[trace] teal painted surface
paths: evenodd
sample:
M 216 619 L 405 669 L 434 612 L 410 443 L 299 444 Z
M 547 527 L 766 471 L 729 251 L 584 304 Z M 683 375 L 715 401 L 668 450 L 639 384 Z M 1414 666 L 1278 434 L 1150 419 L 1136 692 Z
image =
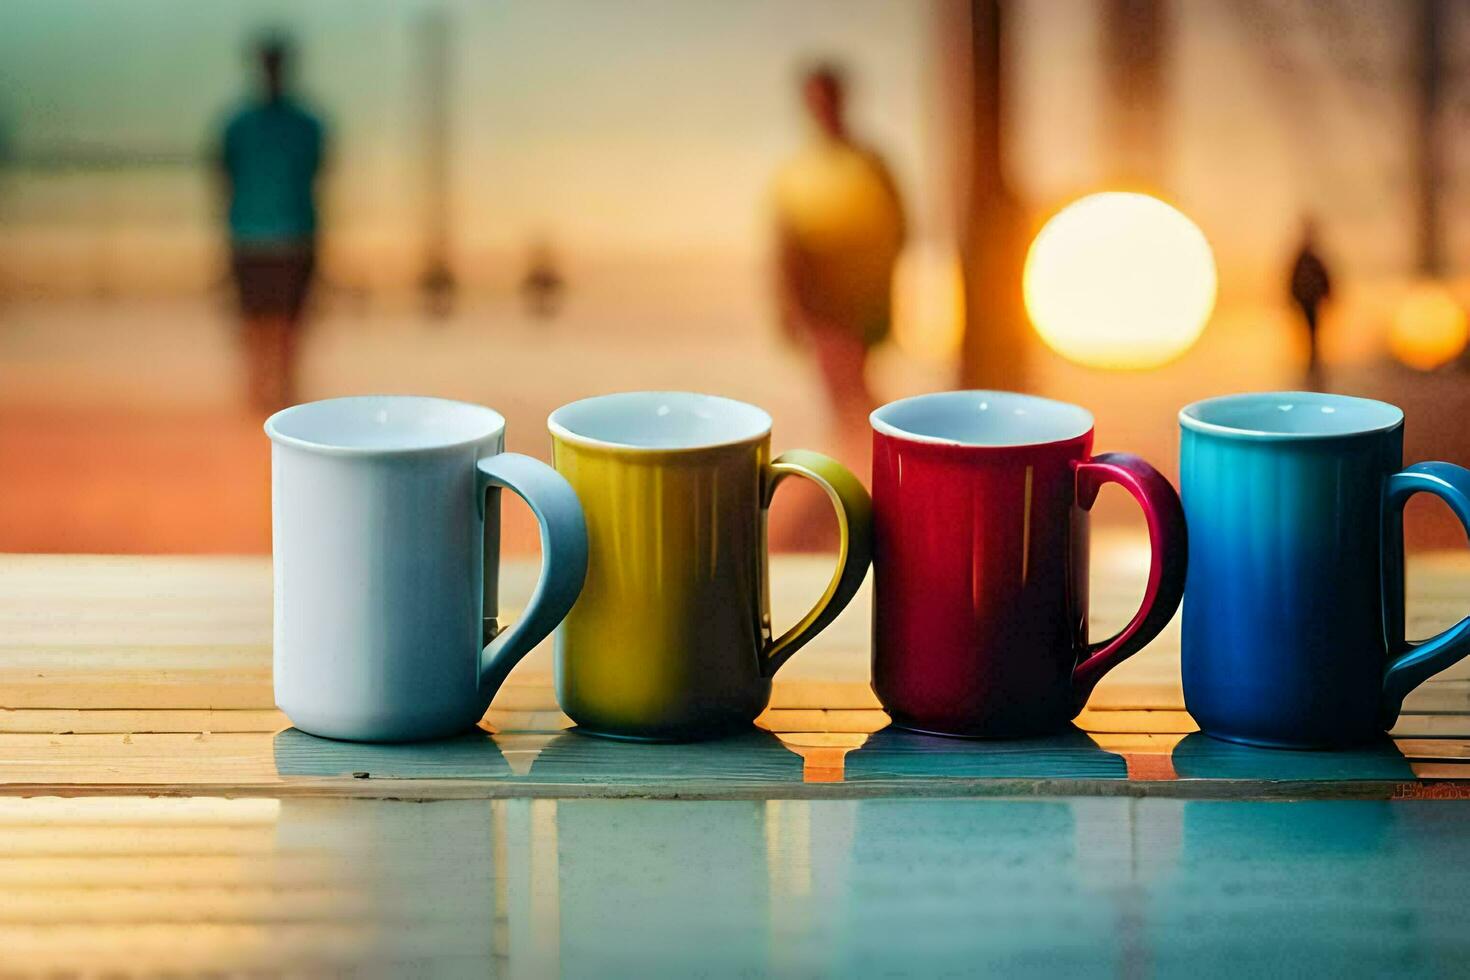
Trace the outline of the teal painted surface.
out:
M 1454 906 L 1470 867 L 1469 812 L 1463 805 L 1370 803 L 1190 804 L 1180 806 L 1175 865 L 1147 890 L 1142 909 L 1152 961 L 1162 975 L 1306 976 L 1462 975 L 1470 945 L 1470 915 Z
M 900 779 L 1127 779 L 1125 759 L 1101 748 L 1083 732 L 1074 728 L 1061 734 L 1040 738 L 988 741 L 947 738 L 887 729 L 871 735 L 862 747 L 848 754 L 845 761 L 846 782 Z
M 275 765 L 282 776 L 327 778 L 366 773 L 369 779 L 444 779 L 493 780 L 528 786 L 605 787 L 622 790 L 643 787 L 664 791 L 718 787 L 758 792 L 800 785 L 803 781 L 803 759 L 773 734 L 759 730 L 707 743 L 658 744 L 611 740 L 570 732 L 491 735 L 481 732 L 428 743 L 385 745 L 331 741 L 289 729 L 274 737 Z M 885 729 L 868 737 L 863 746 L 847 754 L 845 783 L 858 787 L 876 783 L 924 786 L 936 782 L 1000 780 L 1127 780 L 1124 758 L 1102 749 L 1084 733 L 1074 729 L 1058 736 L 1002 741 L 961 740 Z
M 569 732 L 558 735 L 548 742 L 534 762 L 526 779 L 546 783 L 583 783 L 617 785 L 675 784 L 692 782 L 725 781 L 755 785 L 776 785 L 802 782 L 803 759 L 786 748 L 776 736 L 754 728 L 747 733 L 711 742 L 671 744 L 619 741 Z
M 802 782 L 803 759 L 783 746 L 777 736 L 758 730 L 710 743 L 661 744 L 620 741 L 565 732 L 529 733 L 495 736 L 482 732 L 428 743 L 377 745 L 330 741 L 289 729 L 274 736 L 275 766 L 282 776 L 331 777 L 363 773 L 374 779 L 493 779 L 530 784 L 560 784 L 633 786 L 720 782 L 758 787 Z
M 412 803 L 289 798 L 281 800 L 271 844 L 241 841 L 253 858 L 222 870 L 219 888 L 238 887 L 232 876 L 250 875 L 264 914 L 307 888 L 319 898 L 307 920 L 267 914 L 243 966 L 300 967 L 301 930 L 325 923 L 355 937 L 352 943 L 312 943 L 314 970 L 411 968 L 421 975 L 616 977 L 681 976 L 1158 976 L 1368 976 L 1461 973 L 1469 959 L 1470 806 L 1439 801 L 1263 803 L 1059 798 L 1041 800 L 781 800 L 761 801 L 519 800 Z
M 798 792 L 805 785 L 803 758 L 774 734 L 758 730 L 708 743 L 658 744 L 610 740 L 569 731 L 490 734 L 480 731 L 454 738 L 416 744 L 369 744 L 332 741 L 289 729 L 274 736 L 274 764 L 281 776 L 322 779 L 357 775 L 368 790 L 372 780 L 457 780 L 487 784 L 487 795 L 528 795 L 581 796 L 642 794 L 652 796 L 766 796 Z M 1088 795 L 1127 791 L 1128 773 L 1125 757 L 1102 748 L 1080 729 L 1042 738 L 991 741 L 944 738 L 886 728 L 846 754 L 842 781 L 820 784 L 821 796 L 923 795 Z M 1265 749 L 1221 741 L 1196 732 L 1175 745 L 1170 761 L 1179 779 L 1141 787 L 1138 792 L 1195 796 L 1278 796 L 1293 791 L 1312 797 L 1391 795 L 1396 787 L 1415 782 L 1415 774 L 1399 748 L 1387 738 L 1361 748 L 1332 752 Z
M 277 771 L 283 776 L 327 777 L 365 773 L 369 778 L 424 779 L 440 778 L 493 779 L 509 778 L 513 771 L 493 738 L 483 732 L 426 743 L 356 743 L 319 738 L 292 728 L 279 733 L 273 739 L 273 750 Z
M 711 742 L 672 744 L 639 743 L 586 736 L 572 731 L 492 736 L 482 732 L 427 743 L 383 745 L 338 742 L 287 729 L 274 738 L 276 768 L 284 776 L 331 777 L 366 771 L 372 778 L 414 779 L 433 778 L 496 779 L 533 784 L 567 784 L 629 786 L 719 782 L 763 787 L 803 782 L 803 759 L 772 734 L 759 730 Z M 952 739 L 892 730 L 879 731 L 846 757 L 846 781 L 978 779 L 1127 779 L 1123 757 L 1102 749 L 1084 733 L 1075 729 L 1052 737 L 996 741 Z M 506 750 L 524 760 L 518 771 L 507 762 Z
M 1181 740 L 1172 751 L 1172 762 L 1178 778 L 1254 781 L 1352 782 L 1376 780 L 1411 782 L 1416 778 L 1409 763 L 1387 736 L 1360 748 L 1334 751 L 1267 749 L 1219 740 L 1202 733 L 1194 733 Z

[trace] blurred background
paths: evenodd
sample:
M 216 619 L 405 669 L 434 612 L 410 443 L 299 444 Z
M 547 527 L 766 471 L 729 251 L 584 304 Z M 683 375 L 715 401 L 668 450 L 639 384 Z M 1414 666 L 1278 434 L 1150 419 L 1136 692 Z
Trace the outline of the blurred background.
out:
M 900 396 L 956 386 L 1012 388 L 1083 403 L 1098 416 L 1098 450 L 1132 450 L 1177 474 L 1177 408 L 1197 398 L 1237 390 L 1305 387 L 1386 398 L 1406 408 L 1408 457 L 1470 461 L 1470 375 L 1464 354 L 1470 207 L 1470 5 L 1443 0 L 657 0 L 313 0 L 129 0 L 10 0 L 0 8 L 0 551 L 261 553 L 269 550 L 269 447 L 259 425 L 281 403 L 353 393 L 413 391 L 486 403 L 509 417 L 509 448 L 547 458 L 546 413 L 571 399 L 619 389 L 692 388 L 757 402 L 775 417 L 773 448 L 814 447 L 867 474 L 866 411 Z M 831 538 L 824 503 L 789 491 L 774 506 L 777 547 L 819 550 Z M 1464 536 L 1443 506 L 1419 496 L 1411 506 L 1411 545 L 1456 545 Z M 1099 522 L 1142 526 L 1130 503 L 1111 488 L 1099 505 Z M 508 515 L 507 548 L 534 551 L 533 523 L 518 508 Z

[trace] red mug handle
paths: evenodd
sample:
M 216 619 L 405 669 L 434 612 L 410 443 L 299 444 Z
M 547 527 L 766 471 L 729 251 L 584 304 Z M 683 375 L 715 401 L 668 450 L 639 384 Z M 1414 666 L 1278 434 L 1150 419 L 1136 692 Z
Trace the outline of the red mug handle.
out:
M 1151 642 L 1171 620 L 1183 596 L 1187 567 L 1187 529 L 1179 496 L 1167 479 L 1142 458 L 1128 453 L 1107 453 L 1074 464 L 1077 505 L 1090 510 L 1102 485 L 1115 482 L 1130 492 L 1142 508 L 1149 530 L 1151 554 L 1149 577 L 1141 606 L 1128 624 L 1112 638 L 1087 644 L 1087 654 L 1073 671 L 1074 710 L 1081 712 L 1097 682 L 1110 670 Z

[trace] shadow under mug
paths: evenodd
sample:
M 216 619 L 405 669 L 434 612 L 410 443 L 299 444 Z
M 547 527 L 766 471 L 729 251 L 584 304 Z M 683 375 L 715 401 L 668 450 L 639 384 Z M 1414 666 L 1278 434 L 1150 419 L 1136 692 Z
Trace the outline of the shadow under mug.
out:
M 1218 738 L 1270 747 L 1321 748 L 1369 742 L 1395 723 L 1405 695 L 1424 680 L 1470 653 L 1470 618 L 1422 643 L 1405 639 L 1402 511 L 1409 497 L 1421 491 L 1439 496 L 1470 529 L 1470 471 L 1448 463 L 1428 462 L 1402 468 L 1403 411 L 1385 402 L 1324 393 L 1268 392 L 1224 396 L 1197 402 L 1181 409 L 1181 485 L 1191 540 L 1188 591 L 1184 600 L 1182 674 L 1186 706 L 1203 731 Z
M 630 392 L 586 399 L 558 408 L 549 418 L 555 466 L 577 491 L 586 515 L 590 546 L 586 583 L 556 640 L 556 679 L 559 704 L 584 733 L 653 741 L 683 741 L 724 735 L 748 727 L 769 703 L 772 676 L 795 652 L 831 623 L 857 592 L 869 566 L 871 502 L 860 481 L 836 461 L 813 452 L 792 451 L 770 459 L 770 416 L 759 408 L 726 398 L 681 392 Z M 825 491 L 836 511 L 840 535 L 838 566 L 824 594 L 804 619 L 776 638 L 770 626 L 766 513 L 778 484 L 790 476 L 811 480 Z
M 1179 498 L 1165 477 L 1137 456 L 1115 453 L 1092 456 L 1093 417 L 1082 407 L 1033 396 L 997 391 L 957 391 L 918 396 L 891 403 L 873 412 L 874 567 L 873 690 L 897 726 L 936 734 L 986 737 L 1031 735 L 1060 730 L 1079 714 L 1100 677 L 1153 639 L 1174 615 L 1184 586 L 1187 540 Z M 1104 641 L 1088 641 L 1088 511 L 1104 483 L 1118 483 L 1140 502 L 1150 532 L 1151 564 L 1143 604 L 1121 633 Z
M 297 405 L 273 415 L 264 425 L 272 444 L 275 702 L 297 728 L 315 735 L 354 741 L 406 741 L 453 735 L 476 725 L 511 669 L 560 623 L 582 586 L 587 560 L 586 529 L 575 493 L 554 470 L 533 458 L 503 452 L 505 419 L 486 407 L 434 398 L 366 395 Z M 543 566 L 532 597 L 518 622 L 502 631 L 498 622 L 499 490 L 513 490 L 527 502 L 540 524 Z

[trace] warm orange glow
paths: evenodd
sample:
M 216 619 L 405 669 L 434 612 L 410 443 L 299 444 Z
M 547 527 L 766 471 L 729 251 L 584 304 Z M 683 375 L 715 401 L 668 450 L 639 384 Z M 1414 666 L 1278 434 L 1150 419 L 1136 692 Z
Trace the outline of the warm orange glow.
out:
M 894 268 L 892 295 L 893 337 L 904 353 L 927 360 L 946 361 L 956 357 L 961 344 L 964 322 L 964 289 L 960 259 L 954 250 L 926 244 L 905 248 Z
M 1181 355 L 1198 339 L 1212 311 L 1216 294 L 1216 269 L 1211 247 L 1200 229 L 1178 210 L 1155 198 L 1137 193 L 1107 192 L 1081 198 L 1052 217 L 1036 236 L 1027 256 L 1023 280 L 1026 308 L 1038 333 L 1051 349 L 1078 363 L 1098 368 L 1137 369 L 1156 367 Z
M 1464 351 L 1470 332 L 1465 311 L 1447 287 L 1437 281 L 1424 281 L 1413 286 L 1397 309 L 1390 328 L 1389 345 L 1394 356 L 1406 365 L 1421 370 L 1432 370 L 1452 361 Z

